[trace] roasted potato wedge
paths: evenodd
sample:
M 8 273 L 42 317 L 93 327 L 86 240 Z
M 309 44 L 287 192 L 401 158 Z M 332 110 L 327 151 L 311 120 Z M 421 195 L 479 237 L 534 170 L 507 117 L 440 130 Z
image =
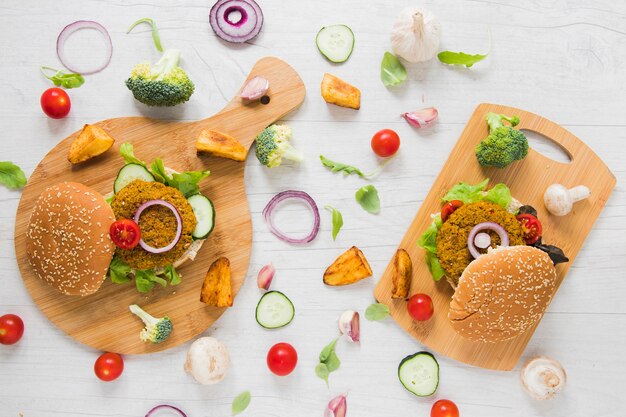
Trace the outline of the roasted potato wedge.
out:
M 198 152 L 204 152 L 214 156 L 226 158 L 241 162 L 246 160 L 247 150 L 238 140 L 231 136 L 214 130 L 202 130 L 196 142 L 196 148 Z
M 412 274 L 412 261 L 407 251 L 403 249 L 398 249 L 395 254 L 393 259 L 392 282 L 392 298 L 400 299 L 404 299 L 408 298 Z
M 360 107 L 360 100 L 361 94 L 360 90 L 337 77 L 333 75 L 326 73 L 322 81 L 321 88 L 321 92 L 322 96 L 326 102 L 340 106 L 358 110 Z
M 68 155 L 68 160 L 73 164 L 78 164 L 102 154 L 112 147 L 115 141 L 111 136 L 106 133 L 103 129 L 97 126 L 86 124 L 76 139 L 71 143 Z
M 231 276 L 230 261 L 224 257 L 220 257 L 211 265 L 204 280 L 201 291 L 200 301 L 208 305 L 218 307 L 229 307 L 233 305 L 233 300 L 231 282 Z
M 339 286 L 352 284 L 372 275 L 372 271 L 370 266 L 361 250 L 354 246 L 337 258 L 326 270 L 322 279 L 326 285 Z

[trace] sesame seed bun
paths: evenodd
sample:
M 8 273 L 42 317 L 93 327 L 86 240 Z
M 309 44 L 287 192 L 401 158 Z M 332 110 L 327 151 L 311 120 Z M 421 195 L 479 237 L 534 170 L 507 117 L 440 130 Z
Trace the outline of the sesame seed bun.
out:
M 102 196 L 90 188 L 78 183 L 64 182 L 48 188 L 40 196 L 32 212 L 26 235 L 28 259 L 37 276 L 64 294 L 85 296 L 96 292 L 104 281 L 115 247 L 109 236 L 109 227 L 115 220 L 112 209 Z
M 498 342 L 510 339 L 523 333 L 533 326 L 543 315 L 553 296 L 556 285 L 556 270 L 548 255 L 539 249 L 529 246 L 513 246 L 494 249 L 471 262 L 460 278 L 451 302 L 448 317 L 453 328 L 462 336 L 472 341 L 489 342 Z

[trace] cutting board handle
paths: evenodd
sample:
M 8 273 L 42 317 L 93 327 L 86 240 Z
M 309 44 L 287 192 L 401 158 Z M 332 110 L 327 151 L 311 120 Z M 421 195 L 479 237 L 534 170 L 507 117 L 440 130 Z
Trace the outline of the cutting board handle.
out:
M 239 133 L 234 137 L 248 149 L 255 138 L 264 128 L 280 119 L 286 114 L 298 107 L 303 102 L 306 92 L 304 83 L 296 71 L 284 61 L 275 57 L 265 57 L 256 62 L 236 96 L 218 113 L 211 117 L 195 123 L 199 130 L 210 129 L 229 134 L 236 126 Z M 269 102 L 265 105 L 260 101 L 245 103 L 239 96 L 240 91 L 247 82 L 256 76 L 260 76 L 269 80 L 269 88 L 267 95 Z

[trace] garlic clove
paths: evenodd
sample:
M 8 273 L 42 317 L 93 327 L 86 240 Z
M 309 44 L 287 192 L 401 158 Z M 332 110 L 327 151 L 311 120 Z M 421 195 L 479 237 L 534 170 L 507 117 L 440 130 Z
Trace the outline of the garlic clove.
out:
M 349 338 L 353 342 L 358 343 L 360 340 L 360 320 L 359 313 L 351 310 L 348 310 L 341 314 L 338 322 L 339 328 L 342 334 Z
M 258 274 L 257 281 L 258 288 L 261 289 L 267 290 L 269 289 L 275 273 L 275 267 L 271 263 L 263 267 L 262 267 Z
M 426 108 L 411 112 L 404 113 L 402 116 L 406 119 L 409 124 L 418 128 L 430 127 L 434 124 L 438 117 L 438 112 L 436 108 L 432 107 L 430 108 Z
M 559 362 L 551 358 L 543 356 L 539 356 L 528 361 L 521 371 L 521 378 L 523 387 L 530 396 L 538 400 L 544 400 L 553 398 L 564 386 L 566 382 L 566 375 L 565 371 Z
M 242 99 L 250 101 L 258 100 L 266 94 L 269 88 L 269 81 L 264 78 L 259 76 L 255 76 L 246 83 L 242 89 L 240 96 Z
M 345 417 L 347 412 L 347 406 L 346 395 L 342 394 L 332 399 L 328 404 L 324 414 L 325 417 Z

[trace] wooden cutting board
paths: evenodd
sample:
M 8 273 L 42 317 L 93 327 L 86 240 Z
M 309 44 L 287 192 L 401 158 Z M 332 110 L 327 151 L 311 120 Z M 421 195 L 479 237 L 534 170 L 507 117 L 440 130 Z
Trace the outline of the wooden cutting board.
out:
M 210 118 L 194 122 L 182 122 L 155 120 L 144 117 L 127 117 L 106 120 L 96 123 L 117 140 L 114 147 L 101 156 L 84 164 L 73 166 L 67 161 L 68 148 L 78 131 L 63 140 L 45 156 L 36 168 L 23 191 L 16 217 L 15 248 L 18 264 L 23 280 L 35 303 L 53 323 L 73 338 L 96 349 L 127 354 L 149 353 L 174 347 L 202 333 L 221 316 L 225 309 L 207 306 L 199 301 L 201 284 L 211 263 L 221 255 L 231 260 L 233 292 L 236 296 L 246 276 L 252 241 L 251 221 L 244 185 L 244 164 L 226 159 L 196 155 L 195 141 L 202 129 L 213 129 L 232 135 L 248 149 L 260 131 L 300 105 L 305 98 L 305 86 L 294 69 L 278 58 L 266 57 L 256 63 L 248 77 L 263 76 L 270 81 L 269 104 L 243 104 L 239 97 L 235 97 L 217 114 Z M 178 269 L 183 279 L 180 285 L 163 288 L 157 285 L 149 294 L 137 293 L 134 283 L 117 285 L 107 280 L 98 292 L 87 297 L 65 296 L 35 276 L 27 260 L 25 234 L 32 208 L 41 192 L 50 186 L 63 181 L 79 182 L 93 188 L 104 195 L 112 191 L 114 178 L 124 163 L 118 148 L 125 142 L 133 143 L 136 157 L 149 162 L 162 157 L 166 166 L 178 171 L 210 169 L 211 175 L 201 183 L 201 191 L 213 201 L 216 212 L 216 226 L 194 261 L 186 263 Z M 172 319 L 174 330 L 171 336 L 161 344 L 143 343 L 138 336 L 144 324 L 127 310 L 130 304 L 137 304 L 156 317 L 167 315 Z
M 534 206 L 543 225 L 543 242 L 560 246 L 571 261 L 557 266 L 558 288 L 575 259 L 584 241 L 614 188 L 617 181 L 608 168 L 591 149 L 571 133 L 553 122 L 532 113 L 515 108 L 492 104 L 480 104 L 475 111 L 399 246 L 408 252 L 413 262 L 413 273 L 410 294 L 423 293 L 430 295 L 434 303 L 435 314 L 429 321 L 420 323 L 412 320 L 406 310 L 406 301 L 391 299 L 391 262 L 374 290 L 376 299 L 390 307 L 391 315 L 404 329 L 433 351 L 468 364 L 491 369 L 511 370 L 520 358 L 536 327 L 511 340 L 493 344 L 468 341 L 456 334 L 448 322 L 447 315 L 453 290 L 444 278 L 435 284 L 425 262 L 425 251 L 416 244 L 419 237 L 431 223 L 431 214 L 441 212 L 441 199 L 450 188 L 458 182 L 477 183 L 486 178 L 491 178 L 490 187 L 501 182 L 509 186 L 513 196 L 523 203 Z M 488 112 L 518 115 L 521 121 L 518 128 L 539 133 L 558 144 L 570 157 L 571 163 L 559 163 L 531 149 L 525 159 L 503 169 L 480 167 L 474 155 L 474 147 L 489 134 L 485 118 Z M 576 204 L 572 213 L 564 217 L 557 217 L 549 214 L 543 205 L 543 194 L 547 187 L 554 183 L 560 183 L 568 187 L 587 185 L 593 193 L 589 199 Z

